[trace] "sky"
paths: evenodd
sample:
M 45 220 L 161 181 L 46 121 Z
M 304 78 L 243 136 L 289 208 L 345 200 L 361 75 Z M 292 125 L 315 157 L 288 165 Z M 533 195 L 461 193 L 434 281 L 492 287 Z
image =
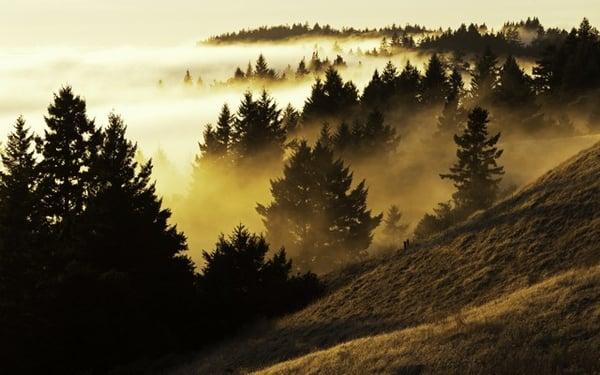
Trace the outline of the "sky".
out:
M 463 22 L 485 22 L 489 25 L 497 27 L 507 20 L 515 20 L 537 15 L 545 25 L 568 27 L 578 24 L 584 16 L 589 16 L 594 25 L 594 15 L 600 14 L 600 0 L 498 0 L 494 1 L 470 0 L 372 0 L 368 1 L 330 0 L 305 0 L 301 1 L 281 0 L 172 0 L 168 1 L 140 0 L 0 0 L 0 47 L 29 47 L 66 46 L 90 47 L 185 44 L 216 33 L 261 25 L 300 22 L 321 22 L 339 26 L 350 25 L 361 27 L 395 23 L 399 24 L 416 23 L 431 26 L 455 27 Z

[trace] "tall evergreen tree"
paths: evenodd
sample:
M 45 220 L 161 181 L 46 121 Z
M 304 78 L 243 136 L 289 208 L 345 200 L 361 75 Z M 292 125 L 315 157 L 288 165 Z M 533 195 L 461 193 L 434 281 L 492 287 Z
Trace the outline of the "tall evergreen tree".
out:
M 332 117 L 339 116 L 353 109 L 358 103 L 358 93 L 355 85 L 350 80 L 344 83 L 338 72 L 331 66 L 326 72 L 326 77 L 324 83 L 317 79 L 312 89 L 311 95 L 306 101 L 304 107 L 303 114 L 304 118 L 313 120 L 319 117 Z
M 36 249 L 36 240 L 39 229 L 42 223 L 38 213 L 36 190 L 37 179 L 33 137 L 23 118 L 19 117 L 16 121 L 12 132 L 8 135 L 8 139 L 0 156 L 4 167 L 0 175 L 0 297 L 0 311 L 5 311 L 9 306 L 16 308 L 32 297 L 34 286 L 43 277 L 40 273 L 43 263 L 40 249 Z
M 309 147 L 306 142 L 302 140 L 286 164 L 283 177 L 272 181 L 271 190 L 274 201 L 267 206 L 258 205 L 257 210 L 262 217 L 267 229 L 267 235 L 272 243 L 285 244 L 303 269 L 324 270 L 332 266 L 360 256 L 371 243 L 373 231 L 381 220 L 381 215 L 372 216 L 366 205 L 367 191 L 364 180 L 352 189 L 352 174 L 340 159 L 336 160 L 332 150 L 318 142 L 314 148 Z
M 246 93 L 239 108 L 238 113 L 232 128 L 232 149 L 236 157 L 238 162 L 249 161 L 277 161 L 281 160 L 286 139 L 285 129 L 282 124 L 281 116 L 281 112 L 277 107 L 276 102 L 268 95 L 266 91 L 263 91 L 259 99 L 255 102 L 250 91 Z
M 488 45 L 477 61 L 472 75 L 471 84 L 471 96 L 473 101 L 481 105 L 486 103 L 490 98 L 497 83 L 497 67 L 498 61 L 496 56 Z
M 422 88 L 423 90 L 422 99 L 425 104 L 434 105 L 440 104 L 444 102 L 448 89 L 448 80 L 444 65 L 436 53 L 434 53 L 428 63 L 426 71 L 422 81 Z
M 504 168 L 497 165 L 497 159 L 502 155 L 503 151 L 498 149 L 496 145 L 500 137 L 499 133 L 489 138 L 487 128 L 489 121 L 488 112 L 480 107 L 476 107 L 469 113 L 467 127 L 462 135 L 456 135 L 454 139 L 457 146 L 457 161 L 450 169 L 450 173 L 439 175 L 443 179 L 452 179 L 457 190 L 452 196 L 456 207 L 472 212 L 476 210 L 488 208 L 496 200 L 498 193 L 499 176 L 504 175 Z
M 92 120 L 87 117 L 85 101 L 73 93 L 71 87 L 64 87 L 54 97 L 54 101 L 48 108 L 48 115 L 45 119 L 47 127 L 44 132 L 44 137 L 36 139 L 37 147 L 43 158 L 38 166 L 41 178 L 39 185 L 40 203 L 44 210 L 45 215 L 56 230 L 55 234 L 70 244 L 71 228 L 77 216 L 83 212 L 89 192 L 90 182 L 89 164 L 97 149 L 98 133 Z
M 531 78 L 522 70 L 513 56 L 508 56 L 500 71 L 499 79 L 494 91 L 495 98 L 497 103 L 514 109 L 516 107 L 522 108 L 529 107 L 535 111 L 535 97 Z
M 401 237 L 407 232 L 408 228 L 408 224 L 402 223 L 402 214 L 400 210 L 397 205 L 392 205 L 388 210 L 383 220 L 384 224 L 383 231 L 385 235 L 389 237 L 393 244 L 399 244 Z

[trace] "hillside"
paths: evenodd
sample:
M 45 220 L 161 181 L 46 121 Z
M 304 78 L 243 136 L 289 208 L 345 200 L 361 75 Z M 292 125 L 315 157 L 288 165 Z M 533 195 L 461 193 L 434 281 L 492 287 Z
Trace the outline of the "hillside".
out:
M 198 355 L 197 359 L 175 370 L 175 374 L 242 373 L 261 370 L 268 374 L 291 373 L 386 373 L 395 374 L 484 372 L 489 373 L 562 373 L 566 372 L 587 373 L 600 370 L 600 150 L 600 143 L 567 161 L 491 209 L 473 217 L 465 223 L 402 254 L 384 256 L 351 266 L 327 278 L 329 292 L 326 296 L 303 310 L 279 320 L 258 325 L 240 337 Z

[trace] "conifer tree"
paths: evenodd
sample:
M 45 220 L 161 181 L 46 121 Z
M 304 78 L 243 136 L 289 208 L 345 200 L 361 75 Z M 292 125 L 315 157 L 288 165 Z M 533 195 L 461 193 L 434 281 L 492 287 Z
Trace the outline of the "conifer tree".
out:
M 54 101 L 48 108 L 48 115 L 45 119 L 47 127 L 44 132 L 44 137 L 36 139 L 37 147 L 43 158 L 39 165 L 40 178 L 39 187 L 41 205 L 44 209 L 44 215 L 49 219 L 52 226 L 58 225 L 56 234 L 66 240 L 73 234 L 69 232 L 76 217 L 83 212 L 89 192 L 91 180 L 89 170 L 90 159 L 94 156 L 97 150 L 98 133 L 92 120 L 87 117 L 85 101 L 73 93 L 71 87 L 64 87 L 54 97 Z
M 498 61 L 496 56 L 488 45 L 484 51 L 483 55 L 477 60 L 474 71 L 472 74 L 471 87 L 471 97 L 474 102 L 481 105 L 487 103 L 497 83 L 497 67 Z
M 37 179 L 33 137 L 23 118 L 19 116 L 0 155 L 2 162 L 3 170 L 0 174 L 0 293 L 2 297 L 0 303 L 0 310 L 5 311 L 9 306 L 16 307 L 24 303 L 24 299 L 31 298 L 35 283 L 40 282 L 43 256 L 40 249 L 36 249 L 36 241 L 40 227 L 42 223 L 38 212 L 36 190 Z
M 270 259 L 266 256 L 271 248 L 264 237 L 249 232 L 244 226 L 239 225 L 228 238 L 221 234 L 213 252 L 202 252 L 205 263 L 198 283 L 201 297 L 205 303 L 206 318 L 212 321 L 207 334 L 220 338 L 225 333 L 232 332 L 243 324 L 257 317 L 268 317 L 300 307 L 322 291 L 322 286 L 314 274 L 310 273 L 295 276 L 291 276 L 292 264 L 283 248 L 275 252 Z
M 508 56 L 500 71 L 499 79 L 494 91 L 495 98 L 498 104 L 513 108 L 517 107 L 522 108 L 528 107 L 535 112 L 535 98 L 531 79 L 521 68 L 513 56 Z
M 242 81 L 246 78 L 245 74 L 238 65 L 234 73 L 234 80 L 238 81 Z
M 269 68 L 265 58 L 263 54 L 260 54 L 256 62 L 254 73 L 254 76 L 260 79 L 274 79 L 275 77 L 275 72 L 271 69 Z
M 162 200 L 157 196 L 155 186 L 151 181 L 152 167 L 151 161 L 139 166 L 135 160 L 137 147 L 126 138 L 126 126 L 118 115 L 110 114 L 108 126 L 102 131 L 99 152 L 91 163 L 90 172 L 94 177 L 93 193 L 78 225 L 84 246 L 80 260 L 86 263 L 85 272 L 99 275 L 98 280 L 93 282 L 100 296 L 115 289 L 121 293 L 127 292 L 127 299 L 117 299 L 119 306 L 111 306 L 109 300 L 86 308 L 108 311 L 118 307 L 120 314 L 108 317 L 114 325 L 108 332 L 96 331 L 94 327 L 88 327 L 90 336 L 94 333 L 105 340 L 123 329 L 130 329 L 134 332 L 142 332 L 149 327 L 143 327 L 144 322 L 150 321 L 154 328 L 152 335 L 146 333 L 145 337 L 162 336 L 162 340 L 186 337 L 185 326 L 193 317 L 185 315 L 193 306 L 195 276 L 192 262 L 184 253 L 187 249 L 185 236 L 169 223 L 171 212 L 162 207 Z M 148 345 L 140 341 L 139 346 Z M 90 312 L 90 319 L 96 315 Z M 94 345 L 102 345 L 102 341 Z
M 249 91 L 245 94 L 232 127 L 232 149 L 238 162 L 249 161 L 278 161 L 282 159 L 284 146 L 286 138 L 285 130 L 282 124 L 281 116 L 281 112 L 277 107 L 276 102 L 268 95 L 266 91 L 263 91 L 260 97 L 256 102 Z
M 296 72 L 296 78 L 300 79 L 304 77 L 310 73 L 307 68 L 306 65 L 305 58 L 301 58 L 303 59 L 299 62 Z
M 400 210 L 397 205 L 392 205 L 388 210 L 383 220 L 384 224 L 383 230 L 385 235 L 389 237 L 395 244 L 399 244 L 401 237 L 405 234 L 408 229 L 408 224 L 402 223 L 402 214 Z
M 448 81 L 444 65 L 436 53 L 434 53 L 428 63 L 426 71 L 422 81 L 423 94 L 422 99 L 425 104 L 434 105 L 439 104 L 444 102 L 448 89 Z
M 299 130 L 300 124 L 300 115 L 298 111 L 289 103 L 283 112 L 282 117 L 282 125 L 285 130 L 288 136 L 295 134 Z
M 183 81 L 184 84 L 190 86 L 193 84 L 193 79 L 189 70 L 186 70 L 186 72 Z
M 366 205 L 367 191 L 364 180 L 352 189 L 352 174 L 340 159 L 336 160 L 332 150 L 318 142 L 314 148 L 309 147 L 306 142 L 302 140 L 284 167 L 283 177 L 272 181 L 271 186 L 273 201 L 268 206 L 258 205 L 257 210 L 262 217 L 267 229 L 267 236 L 274 244 L 285 244 L 303 269 L 323 270 L 358 257 L 367 249 L 372 239 L 372 232 L 381 220 L 381 215 L 372 216 Z
M 311 95 L 306 101 L 304 106 L 303 115 L 305 118 L 312 119 L 322 116 L 326 117 L 337 116 L 354 108 L 358 102 L 358 93 L 355 85 L 350 80 L 344 83 L 338 72 L 331 66 L 326 72 L 326 77 L 323 83 L 318 78 L 313 86 Z
M 504 168 L 497 165 L 497 160 L 502 155 L 503 151 L 498 149 L 496 145 L 500 137 L 500 133 L 489 137 L 487 127 L 489 122 L 488 112 L 480 107 L 476 107 L 469 113 L 467 126 L 462 135 L 455 135 L 454 139 L 457 146 L 457 161 L 450 169 L 449 173 L 439 175 L 443 179 L 452 179 L 457 190 L 452 196 L 456 207 L 472 212 L 490 207 L 497 197 L 498 193 L 499 176 L 504 175 Z
M 399 103 L 405 106 L 411 107 L 418 103 L 421 86 L 422 77 L 417 68 L 408 61 L 407 62 L 403 70 L 398 77 L 396 93 L 397 99 Z

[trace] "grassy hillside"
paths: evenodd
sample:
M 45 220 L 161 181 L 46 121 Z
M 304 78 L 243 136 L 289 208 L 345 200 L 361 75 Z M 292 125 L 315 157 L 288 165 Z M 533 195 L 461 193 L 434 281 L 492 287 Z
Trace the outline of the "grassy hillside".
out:
M 384 256 L 351 266 L 328 277 L 329 292 L 325 297 L 301 311 L 276 321 L 260 324 L 239 337 L 199 355 L 196 360 L 178 369 L 174 373 L 241 373 L 262 370 L 266 373 L 377 373 L 404 374 L 436 372 L 445 373 L 483 372 L 496 373 L 525 372 L 585 372 L 600 371 L 600 225 L 600 143 L 544 175 L 539 180 L 487 211 L 476 215 L 465 223 L 425 243 L 416 245 L 407 253 Z

